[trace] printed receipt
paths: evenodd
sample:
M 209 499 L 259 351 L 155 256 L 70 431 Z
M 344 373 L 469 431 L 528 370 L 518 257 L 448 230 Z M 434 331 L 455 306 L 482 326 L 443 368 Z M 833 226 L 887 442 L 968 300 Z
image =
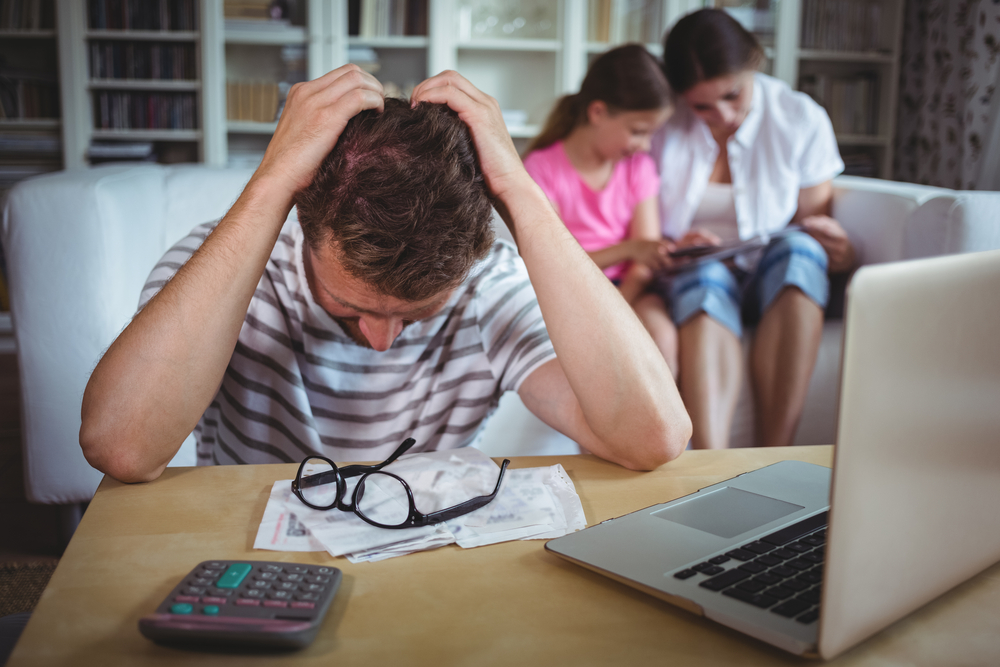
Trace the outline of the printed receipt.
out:
M 579 497 L 571 480 L 561 465 L 547 467 L 507 470 L 499 494 L 489 505 L 469 514 L 436 526 L 400 530 L 380 529 L 366 523 L 352 513 L 336 510 L 320 511 L 306 507 L 291 492 L 291 480 L 281 480 L 274 483 L 254 544 L 254 548 L 281 551 L 326 551 L 335 557 L 343 555 L 353 562 L 375 561 L 456 543 L 465 549 L 519 539 L 549 539 L 585 528 L 586 520 Z M 405 456 L 385 468 L 404 478 L 413 490 L 417 507 L 426 512 L 453 506 L 473 497 L 491 493 L 499 475 L 499 466 L 476 448 L 465 448 Z M 348 495 L 352 492 L 355 480 L 349 480 Z

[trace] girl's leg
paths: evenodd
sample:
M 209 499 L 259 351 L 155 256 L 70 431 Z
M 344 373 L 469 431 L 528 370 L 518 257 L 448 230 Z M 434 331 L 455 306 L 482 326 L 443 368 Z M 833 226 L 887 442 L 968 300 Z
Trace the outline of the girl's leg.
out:
M 692 447 L 696 449 L 718 449 L 728 447 L 732 420 L 738 398 L 743 360 L 740 341 L 733 332 L 702 311 L 688 320 L 679 328 L 680 360 L 679 390 L 693 423 Z
M 647 293 L 638 299 L 634 305 L 635 312 L 651 336 L 667 363 L 673 376 L 677 378 L 678 368 L 678 334 L 677 329 L 670 317 L 662 299 L 657 294 Z

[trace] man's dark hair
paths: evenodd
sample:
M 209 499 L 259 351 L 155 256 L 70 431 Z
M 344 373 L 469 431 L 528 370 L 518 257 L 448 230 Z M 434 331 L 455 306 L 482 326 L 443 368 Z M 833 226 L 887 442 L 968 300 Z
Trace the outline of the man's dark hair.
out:
M 388 98 L 383 112 L 363 111 L 349 121 L 334 148 L 321 165 L 312 183 L 295 197 L 306 242 L 313 248 L 332 243 L 345 270 L 385 295 L 409 301 L 422 301 L 462 283 L 475 263 L 487 255 L 494 241 L 491 203 L 467 125 L 445 106 L 422 103 L 412 109 L 407 101 Z

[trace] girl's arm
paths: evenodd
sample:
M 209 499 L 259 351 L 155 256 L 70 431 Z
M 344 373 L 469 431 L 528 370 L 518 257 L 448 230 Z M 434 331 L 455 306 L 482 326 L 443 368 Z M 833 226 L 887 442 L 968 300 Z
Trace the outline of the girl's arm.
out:
M 657 207 L 657 196 L 640 201 L 636 208 L 630 224 L 629 239 L 620 245 L 629 244 L 637 245 L 648 252 L 652 251 L 649 257 L 632 256 L 633 263 L 624 276 L 620 289 L 624 298 L 631 304 L 641 295 L 658 270 L 670 265 L 669 253 L 672 249 L 672 244 L 662 238 Z

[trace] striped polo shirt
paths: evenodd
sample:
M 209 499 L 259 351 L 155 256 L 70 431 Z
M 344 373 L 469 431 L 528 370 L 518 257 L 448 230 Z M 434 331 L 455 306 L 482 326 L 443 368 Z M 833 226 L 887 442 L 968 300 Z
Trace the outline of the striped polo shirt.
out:
M 316 452 L 338 461 L 384 460 L 408 436 L 417 440 L 411 452 L 456 448 L 470 445 L 505 391 L 515 391 L 530 373 L 555 356 L 525 266 L 512 245 L 500 239 L 436 316 L 407 326 L 387 351 L 379 352 L 358 345 L 314 300 L 304 273 L 302 258 L 303 234 L 296 219 L 286 221 L 250 304 L 234 352 L 218 392 L 195 429 L 199 465 L 245 463 L 297 462 Z M 215 222 L 199 226 L 166 253 L 148 277 L 140 299 L 140 309 L 161 289 L 215 228 Z

